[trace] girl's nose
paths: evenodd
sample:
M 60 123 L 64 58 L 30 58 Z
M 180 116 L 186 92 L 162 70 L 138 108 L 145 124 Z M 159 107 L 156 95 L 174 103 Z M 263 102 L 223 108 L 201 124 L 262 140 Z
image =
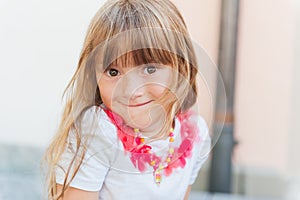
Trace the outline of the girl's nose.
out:
M 134 72 L 130 72 L 126 73 L 122 79 L 121 83 L 120 83 L 121 85 L 123 96 L 124 97 L 129 100 L 129 99 L 133 100 L 144 95 L 144 82 L 141 77 L 140 77 L 133 71 Z

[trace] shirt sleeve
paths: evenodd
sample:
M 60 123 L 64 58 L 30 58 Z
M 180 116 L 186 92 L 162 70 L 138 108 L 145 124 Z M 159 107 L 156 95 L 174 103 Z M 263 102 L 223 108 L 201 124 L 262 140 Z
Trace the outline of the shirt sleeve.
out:
M 199 129 L 200 138 L 200 142 L 199 146 L 194 153 L 196 153 L 196 157 L 194 163 L 194 167 L 193 165 L 191 176 L 189 182 L 190 185 L 192 185 L 195 181 L 198 175 L 200 169 L 207 159 L 208 158 L 211 146 L 211 139 L 210 139 L 208 127 L 204 119 L 200 116 L 197 117 L 197 122 Z
M 63 184 L 69 167 L 74 157 L 76 158 L 72 166 L 67 180 L 69 180 L 76 168 L 76 162 L 81 160 L 82 162 L 78 171 L 71 182 L 69 186 L 87 191 L 99 191 L 102 186 L 109 169 L 114 156 L 116 140 L 114 140 L 115 128 L 105 116 L 104 111 L 98 107 L 92 107 L 86 111 L 77 126 L 70 131 L 66 148 L 59 161 L 56 170 L 56 183 Z M 77 145 L 79 145 L 78 154 L 75 154 Z M 78 141 L 78 134 L 80 135 L 81 141 Z M 83 160 L 81 159 L 82 154 L 84 156 Z

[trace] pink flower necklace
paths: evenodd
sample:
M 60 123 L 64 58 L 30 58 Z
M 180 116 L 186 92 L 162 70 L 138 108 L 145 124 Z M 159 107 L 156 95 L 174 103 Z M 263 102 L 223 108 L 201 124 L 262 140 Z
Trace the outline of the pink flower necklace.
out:
M 165 158 L 156 155 L 156 153 L 152 152 L 152 147 L 145 143 L 145 139 L 139 131 L 139 129 L 129 127 L 124 123 L 122 118 L 118 115 L 105 107 L 103 109 L 106 113 L 110 119 L 115 125 L 117 129 L 117 133 L 118 137 L 122 143 L 125 151 L 130 153 L 130 158 L 135 168 L 137 168 L 140 172 L 144 172 L 146 170 L 147 166 L 151 166 L 153 168 L 153 172 L 154 182 L 158 185 L 160 185 L 162 178 L 162 172 L 165 176 L 169 176 L 173 170 L 179 167 L 184 168 L 186 164 L 186 159 L 191 157 L 194 142 L 200 142 L 199 130 L 195 122 L 188 119 L 194 114 L 190 111 L 176 115 L 181 123 L 180 133 L 181 137 L 181 143 L 177 148 L 172 145 L 175 141 L 174 136 L 174 130 L 172 127 L 169 134 L 169 147 L 167 155 Z

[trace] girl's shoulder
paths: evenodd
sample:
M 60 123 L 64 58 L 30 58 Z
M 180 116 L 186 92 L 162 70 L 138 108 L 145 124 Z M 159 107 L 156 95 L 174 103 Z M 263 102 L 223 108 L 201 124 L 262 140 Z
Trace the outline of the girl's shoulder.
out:
M 192 118 L 190 119 L 195 120 L 196 123 L 198 128 L 198 132 L 200 140 L 199 150 L 198 155 L 198 159 L 202 160 L 202 161 L 206 160 L 208 155 L 211 150 L 212 145 L 211 142 L 212 142 L 211 139 L 209 128 L 207 123 L 203 116 L 200 115 L 200 114 L 196 114 L 190 117 Z
M 194 114 L 193 118 L 196 122 L 199 130 L 200 132 L 200 137 L 202 137 L 202 138 L 207 136 L 209 131 L 209 130 L 206 120 L 199 114 L 195 115 Z
M 183 114 L 178 116 L 178 118 L 182 125 L 186 121 L 188 121 L 188 124 L 192 124 L 196 125 L 198 130 L 199 130 L 200 137 L 207 137 L 208 133 L 209 133 L 209 129 L 206 121 L 203 116 L 202 116 L 199 114 L 192 111 L 189 111 Z
M 83 128 L 93 127 L 110 129 L 114 127 L 114 126 L 106 113 L 101 107 L 97 106 L 92 106 L 83 111 L 81 115 L 76 122 L 80 124 Z
M 107 115 L 104 111 L 103 108 L 102 108 L 98 106 L 92 106 L 88 108 L 82 113 L 82 122 L 88 122 L 94 119 L 100 120 L 102 121 L 109 122 L 109 119 Z
M 112 124 L 109 118 L 105 112 L 102 107 L 96 106 L 91 106 L 84 111 L 79 119 L 75 124 L 80 125 L 75 128 L 80 128 L 79 131 L 80 129 L 82 135 L 92 135 L 98 137 L 102 137 L 106 138 L 110 140 L 115 140 L 116 127 Z

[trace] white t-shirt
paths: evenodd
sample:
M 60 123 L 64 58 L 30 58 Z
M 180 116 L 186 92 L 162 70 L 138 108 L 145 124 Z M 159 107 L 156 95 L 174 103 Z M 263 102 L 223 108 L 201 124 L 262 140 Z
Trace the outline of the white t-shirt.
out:
M 89 138 L 89 143 L 85 145 L 80 145 L 79 151 L 83 150 L 83 146 L 87 147 L 86 153 L 80 169 L 69 186 L 88 191 L 99 191 L 99 199 L 110 200 L 138 200 L 167 199 L 182 200 L 189 185 L 193 184 L 203 163 L 206 161 L 210 150 L 210 138 L 208 132 L 208 128 L 204 119 L 199 116 L 194 116 L 189 120 L 195 120 L 199 129 L 200 138 L 200 142 L 194 144 L 191 157 L 186 159 L 186 164 L 183 169 L 182 167 L 175 168 L 169 176 L 163 176 L 162 181 L 159 186 L 154 182 L 153 172 L 153 168 L 149 167 L 145 172 L 141 172 L 133 166 L 129 153 L 125 153 L 122 142 L 118 139 L 116 128 L 102 108 L 94 106 L 90 108 L 85 112 L 81 121 L 81 132 L 83 140 Z M 56 183 L 63 184 L 65 178 L 65 174 L 74 155 L 74 146 L 76 148 L 75 131 L 70 131 L 67 148 L 63 154 L 56 171 Z M 153 152 L 160 154 L 165 155 L 168 150 L 169 140 L 158 140 L 150 143 Z M 179 120 L 176 117 L 174 131 L 175 144 L 179 146 L 181 142 L 180 129 L 181 125 Z

